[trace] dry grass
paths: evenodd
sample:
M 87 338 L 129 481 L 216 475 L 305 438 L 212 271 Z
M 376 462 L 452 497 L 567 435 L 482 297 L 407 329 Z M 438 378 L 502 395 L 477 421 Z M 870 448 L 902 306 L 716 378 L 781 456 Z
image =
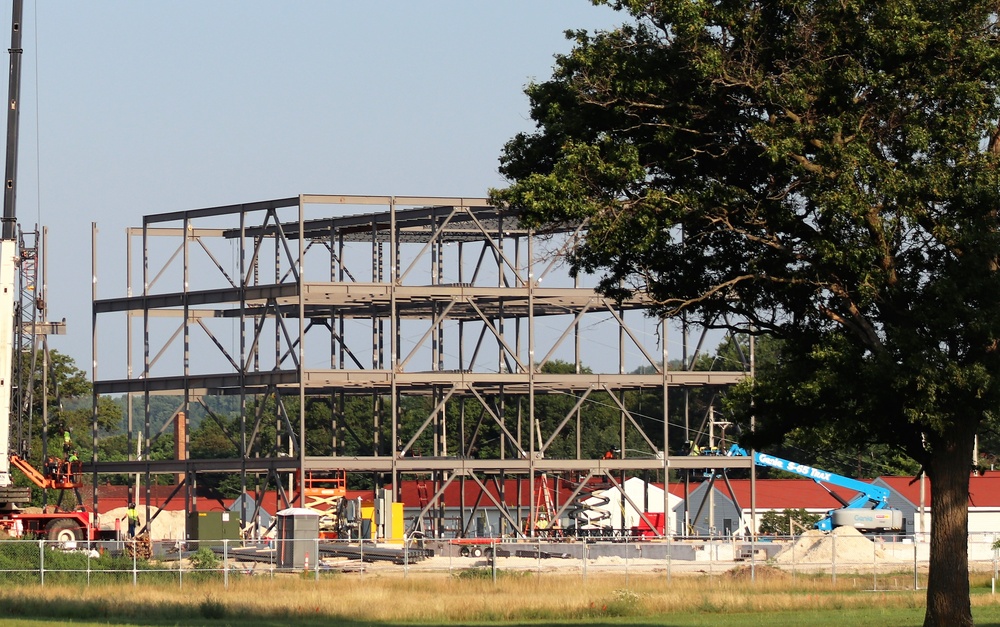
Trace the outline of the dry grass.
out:
M 680 612 L 717 613 L 751 612 L 760 613 L 877 608 L 915 608 L 924 606 L 924 591 L 902 591 L 879 593 L 852 591 L 850 581 L 834 587 L 828 578 L 761 577 L 752 582 L 741 578 L 716 578 L 688 577 L 668 579 L 661 575 L 631 576 L 626 587 L 621 576 L 592 576 L 584 580 L 576 576 L 523 574 L 509 574 L 494 583 L 490 577 L 457 577 L 434 573 L 408 576 L 352 575 L 323 576 L 319 582 L 292 576 L 274 578 L 255 577 L 233 580 L 227 590 L 218 582 L 184 582 L 183 588 L 171 585 L 63 586 L 0 588 L 0 606 L 7 608 L 24 607 L 24 613 L 37 612 L 39 607 L 73 607 L 77 618 L 121 618 L 156 615 L 168 620 L 174 618 L 268 617 L 276 620 L 323 616 L 345 620 L 362 620 L 381 623 L 418 622 L 466 622 L 596 618 L 606 616 L 658 616 Z M 998 605 L 991 595 L 974 595 L 973 605 Z

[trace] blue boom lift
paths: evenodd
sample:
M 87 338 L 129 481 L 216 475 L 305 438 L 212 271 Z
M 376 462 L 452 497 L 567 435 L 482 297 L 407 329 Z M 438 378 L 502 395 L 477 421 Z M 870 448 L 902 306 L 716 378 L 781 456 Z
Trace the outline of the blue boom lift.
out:
M 830 531 L 835 527 L 848 526 L 863 531 L 875 531 L 898 530 L 903 528 L 902 511 L 889 507 L 889 490 L 885 488 L 795 462 L 759 452 L 753 452 L 753 460 L 756 466 L 773 468 L 812 479 L 842 504 L 841 508 L 831 510 L 815 524 L 816 528 L 825 531 Z M 831 489 L 830 485 L 852 490 L 858 493 L 855 497 L 848 501 Z M 735 444 L 726 453 L 730 456 L 747 456 L 747 451 Z

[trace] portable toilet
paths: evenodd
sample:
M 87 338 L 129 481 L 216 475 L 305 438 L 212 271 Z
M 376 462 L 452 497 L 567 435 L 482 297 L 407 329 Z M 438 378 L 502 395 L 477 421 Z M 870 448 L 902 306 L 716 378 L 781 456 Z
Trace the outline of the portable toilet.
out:
M 300 569 L 314 567 L 318 562 L 318 547 L 320 514 L 307 508 L 290 508 L 277 512 L 278 521 L 277 530 L 277 564 L 279 568 L 288 569 Z

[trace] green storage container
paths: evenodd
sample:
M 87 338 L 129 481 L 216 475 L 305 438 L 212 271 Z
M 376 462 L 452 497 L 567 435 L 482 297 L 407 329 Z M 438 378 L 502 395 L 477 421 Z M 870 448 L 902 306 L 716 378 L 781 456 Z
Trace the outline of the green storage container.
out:
M 193 543 L 197 541 L 197 546 L 191 548 L 222 546 L 222 540 L 239 540 L 241 531 L 239 515 L 232 512 L 214 511 L 210 512 L 189 512 L 186 529 L 187 540 Z

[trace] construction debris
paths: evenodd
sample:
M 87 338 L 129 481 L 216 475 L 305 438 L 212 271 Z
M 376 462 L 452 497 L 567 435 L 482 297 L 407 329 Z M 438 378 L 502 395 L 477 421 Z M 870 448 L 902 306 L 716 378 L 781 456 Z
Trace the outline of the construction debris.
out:
M 323 557 L 336 558 L 343 558 L 361 560 L 365 562 L 388 561 L 396 564 L 413 563 L 421 561 L 434 556 L 434 551 L 430 549 L 412 548 L 396 548 L 380 546 L 366 547 L 355 546 L 332 543 L 320 543 L 319 548 L 320 553 Z
M 148 532 L 143 532 L 137 536 L 132 540 L 126 542 L 125 545 L 126 554 L 131 558 L 140 559 L 150 559 L 152 556 L 152 544 Z

